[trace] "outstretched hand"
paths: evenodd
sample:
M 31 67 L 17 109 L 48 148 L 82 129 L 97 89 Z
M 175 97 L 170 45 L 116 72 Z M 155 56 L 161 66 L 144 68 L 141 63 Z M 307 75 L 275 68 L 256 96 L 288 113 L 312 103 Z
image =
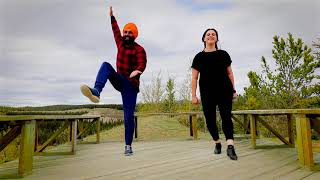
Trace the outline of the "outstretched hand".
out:
M 113 16 L 113 13 L 112 6 L 110 6 L 110 12 L 109 10 L 110 16 Z
M 192 96 L 192 104 L 199 104 L 200 102 L 198 98 L 199 97 L 194 96 L 193 98 Z
M 237 93 L 233 93 L 233 101 L 236 101 L 238 97 L 238 94 Z
M 142 74 L 142 72 L 138 70 L 134 70 L 130 75 L 130 78 L 134 77 L 139 74 Z

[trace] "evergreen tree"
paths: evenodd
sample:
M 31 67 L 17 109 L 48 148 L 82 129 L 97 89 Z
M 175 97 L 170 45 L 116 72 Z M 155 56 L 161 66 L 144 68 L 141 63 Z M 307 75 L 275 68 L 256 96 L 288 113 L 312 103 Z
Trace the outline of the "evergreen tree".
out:
M 175 83 L 173 78 L 169 77 L 169 78 L 166 84 L 166 93 L 165 104 L 164 108 L 166 112 L 172 112 L 176 111 L 176 106 L 175 89 Z

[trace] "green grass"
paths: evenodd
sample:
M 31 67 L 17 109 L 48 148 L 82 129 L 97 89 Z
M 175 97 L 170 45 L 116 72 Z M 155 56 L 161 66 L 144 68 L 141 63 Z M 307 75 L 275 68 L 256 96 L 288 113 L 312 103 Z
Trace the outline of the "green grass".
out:
M 172 118 L 165 116 L 153 116 L 151 117 L 142 117 L 138 119 L 138 139 L 134 139 L 140 141 L 175 140 L 183 140 L 194 139 L 190 135 L 189 127 L 184 126 L 180 124 L 176 118 Z M 101 141 L 124 141 L 124 125 L 119 126 L 106 131 L 101 132 Z M 85 137 L 84 142 L 94 142 L 96 137 L 95 135 Z M 204 133 L 198 132 L 198 137 L 203 138 L 210 138 L 210 135 L 208 133 Z

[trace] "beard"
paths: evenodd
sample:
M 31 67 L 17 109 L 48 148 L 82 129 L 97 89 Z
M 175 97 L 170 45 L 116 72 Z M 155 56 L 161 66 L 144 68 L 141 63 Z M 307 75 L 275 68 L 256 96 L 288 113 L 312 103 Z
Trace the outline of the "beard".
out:
M 129 45 L 133 44 L 134 40 L 134 38 L 130 36 L 123 36 L 123 41 L 125 45 Z

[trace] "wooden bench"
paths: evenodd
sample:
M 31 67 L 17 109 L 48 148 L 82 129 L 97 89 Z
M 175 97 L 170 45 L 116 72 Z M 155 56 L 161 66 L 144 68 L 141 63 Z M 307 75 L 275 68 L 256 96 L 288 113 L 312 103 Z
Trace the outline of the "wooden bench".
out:
M 33 162 L 33 158 L 34 154 L 38 154 L 42 152 L 52 141 L 66 129 L 70 126 L 71 152 L 66 154 L 74 154 L 76 150 L 76 139 L 88 129 L 85 129 L 79 132 L 79 135 L 77 135 L 77 122 L 84 120 L 90 120 L 96 124 L 96 142 L 99 143 L 100 141 L 100 116 L 86 116 L 64 115 L 37 115 L 31 116 L 28 115 L 24 116 L 0 116 L 0 124 L 9 124 L 12 128 L 0 140 L 0 152 L 11 142 L 19 135 L 21 134 L 19 160 L 18 175 L 22 177 L 32 173 Z M 62 126 L 44 143 L 39 147 L 38 144 L 39 126 L 36 125 L 39 123 L 48 122 L 53 121 L 61 122 Z
M 315 166 L 313 158 L 313 151 L 311 137 L 311 122 L 318 122 L 313 124 L 319 124 L 316 117 L 320 117 L 320 109 L 275 109 L 273 110 L 248 110 L 232 111 L 232 119 L 239 124 L 244 128 L 245 132 L 250 132 L 251 136 L 251 144 L 253 148 L 257 147 L 256 143 L 257 127 L 258 122 L 272 133 L 284 143 L 290 147 L 295 147 L 295 142 L 294 131 L 296 131 L 297 137 L 296 141 L 296 145 L 298 153 L 299 162 L 301 166 L 306 167 L 313 170 Z M 135 114 L 135 125 L 136 123 L 135 132 L 136 132 L 135 136 L 137 139 L 137 131 L 138 117 L 149 116 L 175 116 L 184 115 L 189 116 L 190 124 L 190 134 L 195 140 L 198 139 L 197 126 L 197 116 L 202 115 L 203 117 L 203 112 L 178 112 L 174 113 L 139 113 Z M 279 115 L 286 116 L 287 122 L 288 140 L 284 137 L 272 127 L 268 123 L 263 117 L 270 116 L 281 116 Z M 294 120 L 297 127 L 294 130 Z M 242 116 L 242 118 L 236 117 L 238 116 Z M 320 130 L 316 129 L 318 133 Z M 243 121 L 239 120 L 243 118 Z M 314 128 L 320 128 L 318 126 Z M 216 112 L 217 114 L 220 112 Z

